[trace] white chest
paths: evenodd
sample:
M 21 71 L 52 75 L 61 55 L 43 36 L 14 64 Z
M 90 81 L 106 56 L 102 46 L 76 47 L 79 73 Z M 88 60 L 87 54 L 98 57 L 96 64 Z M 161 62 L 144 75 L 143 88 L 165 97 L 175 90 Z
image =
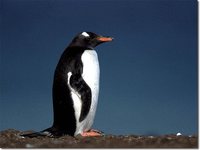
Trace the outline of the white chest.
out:
M 94 90 L 99 84 L 99 73 L 100 71 L 99 67 L 99 63 L 97 54 L 95 50 L 86 50 L 82 55 L 81 59 L 83 64 L 83 71 L 82 76 L 85 81 L 89 86 L 92 89 L 90 90 Z

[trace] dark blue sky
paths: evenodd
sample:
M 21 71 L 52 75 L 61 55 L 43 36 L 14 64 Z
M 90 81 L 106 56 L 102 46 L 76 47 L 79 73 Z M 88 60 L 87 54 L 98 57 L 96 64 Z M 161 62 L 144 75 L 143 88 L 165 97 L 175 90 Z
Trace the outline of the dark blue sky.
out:
M 64 49 L 76 34 L 83 31 L 91 31 L 102 35 L 111 36 L 115 39 L 113 42 L 100 45 L 96 48 L 99 56 L 101 71 L 100 96 L 94 125 L 93 127 L 106 133 L 117 134 L 167 134 L 180 132 L 184 134 L 194 134 L 198 132 L 197 62 L 197 1 L 189 0 L 89 0 L 83 1 L 79 0 L 0 0 L 1 7 L 0 11 L 1 19 L 1 31 L 0 36 L 1 40 L 0 63 L 0 131 L 9 128 L 14 128 L 20 130 L 41 130 L 51 126 L 53 119 L 52 99 L 51 92 L 54 70 L 61 55 Z

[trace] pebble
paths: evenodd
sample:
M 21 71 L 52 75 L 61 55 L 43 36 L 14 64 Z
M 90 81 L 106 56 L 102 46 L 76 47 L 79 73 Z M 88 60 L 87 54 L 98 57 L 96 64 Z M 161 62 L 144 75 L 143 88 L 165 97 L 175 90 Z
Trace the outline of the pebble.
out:
M 30 144 L 26 144 L 26 148 L 34 148 L 34 146 Z
M 189 135 L 190 138 L 194 136 L 190 135 Z
M 176 136 L 181 136 L 182 134 L 181 133 L 177 133 Z

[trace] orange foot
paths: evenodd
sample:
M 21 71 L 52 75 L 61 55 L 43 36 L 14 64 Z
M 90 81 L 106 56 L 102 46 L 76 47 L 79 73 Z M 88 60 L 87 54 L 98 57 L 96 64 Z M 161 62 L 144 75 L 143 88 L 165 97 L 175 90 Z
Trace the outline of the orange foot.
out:
M 104 135 L 103 132 L 97 130 L 91 129 L 88 131 L 83 131 L 85 132 L 81 133 L 81 136 L 85 137 L 89 137 L 102 136 Z

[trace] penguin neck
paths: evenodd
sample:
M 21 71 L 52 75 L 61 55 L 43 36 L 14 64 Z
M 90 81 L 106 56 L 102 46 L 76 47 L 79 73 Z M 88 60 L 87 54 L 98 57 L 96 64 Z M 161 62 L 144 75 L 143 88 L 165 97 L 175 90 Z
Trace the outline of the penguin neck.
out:
M 71 45 L 70 43 L 69 47 L 74 49 L 79 48 L 77 49 L 90 50 L 94 50 L 94 48 L 89 46 L 73 45 L 74 44 Z

